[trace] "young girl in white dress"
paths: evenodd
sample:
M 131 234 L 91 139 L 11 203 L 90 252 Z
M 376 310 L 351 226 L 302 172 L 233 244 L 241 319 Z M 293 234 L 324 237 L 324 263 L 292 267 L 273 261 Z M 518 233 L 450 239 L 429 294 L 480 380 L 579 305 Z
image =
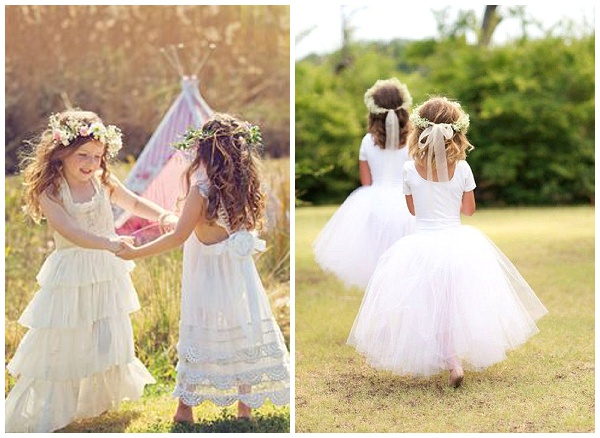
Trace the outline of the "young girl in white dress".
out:
M 139 302 L 129 274 L 134 265 L 115 256 L 123 239 L 115 233 L 111 202 L 144 218 L 175 224 L 176 217 L 167 220 L 167 212 L 158 206 L 130 192 L 107 170 L 107 159 L 116 154 L 122 144 L 120 131 L 112 125 L 106 126 L 94 112 L 74 110 L 53 115 L 33 153 L 23 164 L 25 210 L 37 223 L 44 217 L 54 232 L 55 249 L 45 261 L 37 277 L 40 288 L 19 319 L 19 323 L 29 329 L 7 367 L 9 372 L 18 379 L 5 401 L 5 432 L 50 432 L 61 428 L 78 419 L 96 416 L 110 409 L 117 409 L 122 399 L 139 400 L 145 384 L 154 383 L 154 379 L 134 354 L 133 334 L 129 314 L 139 309 Z
M 548 312 L 511 262 L 482 232 L 470 226 L 461 225 L 460 214 L 473 215 L 475 208 L 473 173 L 465 160 L 467 150 L 472 148 L 465 135 L 470 121 L 458 103 L 437 97 L 432 98 L 416 109 L 411 117 L 416 129 L 409 139 L 410 154 L 415 158 L 404 165 L 404 191 L 409 210 L 416 215 L 418 231 L 398 241 L 380 259 L 370 282 L 347 342 L 364 355 L 371 366 L 402 375 L 429 376 L 450 369 L 449 384 L 457 388 L 464 379 L 463 369 L 480 370 L 505 359 L 507 351 L 518 347 L 539 330 L 534 322 Z
M 183 140 L 174 146 L 192 152 L 193 160 L 185 175 L 189 189 L 180 219 L 175 230 L 146 245 L 126 248 L 117 254 L 127 259 L 152 255 L 184 245 L 183 256 L 182 294 L 176 387 L 173 394 L 180 399 L 174 420 L 178 422 L 194 422 L 192 408 L 208 399 L 218 405 L 226 406 L 238 401 L 238 418 L 249 418 L 252 408 L 260 407 L 268 398 L 276 405 L 289 404 L 289 355 L 281 332 L 275 320 L 252 257 L 255 252 L 264 250 L 264 242 L 256 237 L 255 230 L 260 230 L 265 206 L 265 196 L 261 190 L 258 172 L 258 149 L 262 142 L 258 128 L 224 114 L 217 114 L 200 129 L 187 132 Z
M 364 98 L 368 111 L 368 132 L 363 138 L 359 153 L 359 171 L 362 186 L 352 192 L 327 223 L 313 243 L 315 259 L 322 269 L 332 272 L 348 286 L 365 288 L 381 254 L 400 238 L 414 231 L 415 221 L 408 211 L 402 190 L 402 168 L 408 157 L 406 141 L 410 128 L 408 111 L 412 102 L 412 98 L 406 86 L 396 79 L 379 80 L 366 92 Z

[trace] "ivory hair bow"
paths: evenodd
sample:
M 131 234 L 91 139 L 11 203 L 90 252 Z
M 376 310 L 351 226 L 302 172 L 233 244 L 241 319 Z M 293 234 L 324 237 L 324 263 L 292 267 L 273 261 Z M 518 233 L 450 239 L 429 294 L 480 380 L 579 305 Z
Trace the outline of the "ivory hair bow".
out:
M 428 148 L 427 155 L 427 180 L 433 180 L 432 168 L 433 156 L 435 153 L 436 167 L 438 181 L 443 182 L 449 181 L 448 174 L 445 145 L 447 139 L 451 139 L 454 134 L 451 124 L 439 123 L 441 124 L 432 124 L 423 130 L 419 138 L 419 142 L 418 147 L 420 150 Z

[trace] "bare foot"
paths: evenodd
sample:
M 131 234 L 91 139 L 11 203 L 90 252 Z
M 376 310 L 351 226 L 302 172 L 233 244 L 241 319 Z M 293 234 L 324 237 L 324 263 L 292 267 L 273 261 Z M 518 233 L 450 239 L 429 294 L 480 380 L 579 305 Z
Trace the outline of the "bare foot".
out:
M 242 402 L 238 400 L 238 413 L 237 417 L 238 419 L 242 419 L 249 420 L 251 417 L 251 408 Z
M 464 377 L 464 373 L 462 367 L 458 366 L 457 368 L 453 369 L 450 371 L 449 380 L 449 386 L 453 387 L 454 388 L 458 388 L 462 384 Z
M 177 410 L 173 418 L 173 421 L 179 423 L 185 423 L 192 424 L 194 423 L 193 412 L 192 407 L 185 405 L 180 399 L 178 405 Z

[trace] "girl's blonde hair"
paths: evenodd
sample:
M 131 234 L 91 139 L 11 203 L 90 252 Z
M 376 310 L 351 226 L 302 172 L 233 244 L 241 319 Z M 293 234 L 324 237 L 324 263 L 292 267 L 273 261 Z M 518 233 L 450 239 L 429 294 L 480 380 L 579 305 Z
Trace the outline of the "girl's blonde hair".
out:
M 194 141 L 195 156 L 184 177 L 189 191 L 192 175 L 201 165 L 205 167 L 209 182 L 207 220 L 213 223 L 218 217 L 219 209 L 223 209 L 226 213 L 230 229 L 234 231 L 242 229 L 248 230 L 261 229 L 263 225 L 266 198 L 261 188 L 260 179 L 260 164 L 259 148 L 263 146 L 255 141 L 248 123 L 226 114 L 215 114 L 204 126 Z
M 419 106 L 415 111 L 418 116 L 426 121 L 436 124 L 446 124 L 455 125 L 461 120 L 468 119 L 461 107 L 457 102 L 453 102 L 444 97 L 437 96 L 431 98 Z M 466 136 L 467 126 L 458 131 L 454 128 L 454 135 L 446 141 L 446 159 L 449 165 L 465 159 L 468 151 L 475 148 L 469 141 Z M 419 149 L 419 137 L 425 129 L 425 127 L 415 126 L 408 139 L 409 155 L 414 159 L 415 163 L 423 167 L 427 166 L 427 148 L 423 149 Z M 432 165 L 434 171 L 436 167 L 434 155 Z
M 50 197 L 58 199 L 60 180 L 63 165 L 62 160 L 73 154 L 79 147 L 90 141 L 97 141 L 91 136 L 77 136 L 66 145 L 56 140 L 53 134 L 53 130 L 49 125 L 42 133 L 38 141 L 34 143 L 30 152 L 22 156 L 21 165 L 23 177 L 23 188 L 24 213 L 29 216 L 38 224 L 43 217 L 39 201 L 42 194 L 46 191 Z M 74 109 L 52 115 L 53 119 L 58 121 L 61 126 L 66 126 L 67 121 L 76 121 L 89 125 L 102 122 L 99 116 L 93 112 Z M 109 181 L 110 173 L 107 166 L 108 156 L 108 147 L 106 147 L 100 163 L 102 184 L 110 188 Z

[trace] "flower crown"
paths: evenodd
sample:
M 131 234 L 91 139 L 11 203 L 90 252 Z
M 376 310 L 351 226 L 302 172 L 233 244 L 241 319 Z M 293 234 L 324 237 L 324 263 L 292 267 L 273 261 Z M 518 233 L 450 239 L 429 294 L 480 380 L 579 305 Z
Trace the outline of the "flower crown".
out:
M 462 111 L 460 103 L 450 101 L 444 97 L 444 101 L 445 100 L 459 109 L 461 109 L 461 115 L 459 119 L 454 123 L 450 124 L 453 130 L 458 133 L 466 133 L 468 129 L 470 124 L 470 120 L 469 115 Z M 415 108 L 410 116 L 410 120 L 417 128 L 421 129 L 425 129 L 429 126 L 435 125 L 434 123 L 425 118 L 420 115 L 420 111 L 423 105 L 422 104 Z
M 377 80 L 373 86 L 367 90 L 364 96 L 364 101 L 366 106 L 370 113 L 375 114 L 381 114 L 391 110 L 397 110 L 401 108 L 407 111 L 412 104 L 412 97 L 410 94 L 406 85 L 402 83 L 396 78 L 392 78 L 385 80 Z M 398 89 L 403 102 L 401 106 L 397 108 L 384 108 L 377 105 L 374 100 L 374 95 L 381 87 L 391 85 Z
M 78 137 L 91 137 L 96 140 L 101 142 L 107 146 L 107 150 L 110 157 L 115 157 L 122 146 L 122 134 L 119 128 L 113 125 L 106 126 L 100 122 L 93 122 L 89 125 L 85 122 L 81 120 L 69 117 L 65 121 L 61 123 L 59 115 L 53 113 L 49 118 L 49 128 L 51 132 L 54 143 L 60 143 L 64 146 L 67 146 Z
M 244 138 L 248 146 L 254 148 L 261 147 L 263 143 L 262 134 L 259 127 L 246 122 L 232 131 L 228 130 L 215 130 L 208 128 L 188 129 L 181 140 L 175 142 L 170 146 L 182 151 L 186 151 L 193 147 L 196 142 L 201 142 L 208 139 L 215 139 L 219 137 L 229 137 Z

